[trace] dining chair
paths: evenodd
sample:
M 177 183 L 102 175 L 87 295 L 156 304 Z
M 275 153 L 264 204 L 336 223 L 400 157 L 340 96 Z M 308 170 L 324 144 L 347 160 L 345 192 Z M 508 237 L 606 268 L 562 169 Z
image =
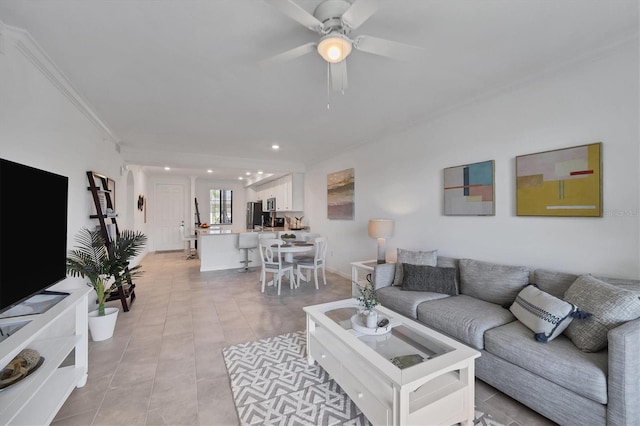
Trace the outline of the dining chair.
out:
M 301 239 L 305 241 L 312 241 L 316 238 L 321 236 L 321 235 L 317 233 L 307 232 L 302 232 L 300 235 Z
M 315 238 L 322 236 L 319 233 L 303 232 L 300 235 L 301 240 L 308 242 L 313 242 Z M 313 260 L 315 255 L 309 252 L 304 252 L 306 253 L 294 254 L 293 258 L 295 262 L 302 260 Z
M 277 294 L 280 295 L 281 291 L 281 282 L 283 274 L 288 271 L 289 273 L 290 288 L 293 289 L 296 285 L 294 274 L 294 267 L 293 263 L 283 261 L 280 251 L 280 247 L 284 244 L 282 240 L 276 239 L 261 239 L 259 244 L 262 267 L 261 274 L 261 292 L 265 292 L 266 278 L 266 274 L 269 273 L 273 274 L 273 282 L 275 286 L 277 281 Z
M 318 270 L 321 269 L 323 276 L 323 282 L 326 287 L 326 279 L 325 262 L 327 250 L 327 237 L 317 237 L 314 239 L 315 251 L 314 256 L 307 259 L 302 259 L 296 260 L 298 274 L 301 274 L 301 269 L 306 269 L 306 277 L 308 282 L 310 280 L 309 275 L 311 268 L 314 272 L 315 288 L 318 289 Z
M 191 241 L 195 242 L 197 238 L 195 234 L 193 235 L 186 235 L 185 232 L 185 228 L 184 224 L 179 225 L 179 229 L 182 241 L 187 243 L 186 244 L 187 248 L 185 251 L 187 252 L 187 258 L 185 259 L 192 259 L 196 258 L 195 248 L 194 246 L 194 250 L 192 250 L 191 245 Z

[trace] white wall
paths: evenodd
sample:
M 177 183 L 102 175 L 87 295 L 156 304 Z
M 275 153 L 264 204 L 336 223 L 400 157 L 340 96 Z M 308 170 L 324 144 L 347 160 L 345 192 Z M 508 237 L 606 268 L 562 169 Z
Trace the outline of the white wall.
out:
M 128 202 L 126 198 L 126 176 L 121 176 L 120 169 L 123 163 L 108 129 L 82 100 L 48 58 L 25 32 L 4 26 L 0 21 L 0 38 L 4 37 L 0 53 L 0 157 L 69 177 L 68 212 L 68 235 L 67 246 L 71 249 L 75 244 L 74 237 L 82 227 L 94 227 L 98 222 L 90 219 L 92 200 L 89 192 L 86 171 L 91 170 L 107 175 L 116 181 L 116 204 L 119 215 L 125 215 Z M 53 227 L 58 224 L 47 224 L 46 209 L 34 205 L 32 209 L 25 212 L 25 233 L 35 221 Z M 82 285 L 82 279 L 67 279 L 55 287 L 61 289 Z M 37 188 L 23 188 L 34 193 L 34 203 L 37 203 Z
M 237 230 L 246 228 L 246 202 L 248 201 L 245 189 L 239 181 L 212 180 L 203 178 L 196 178 L 196 196 L 198 200 L 201 222 L 206 223 L 210 223 L 210 189 L 229 189 L 233 191 L 232 196 L 232 220 L 234 222 L 230 225 L 218 225 L 225 229 L 232 229 Z
M 155 185 L 160 184 L 177 184 L 184 185 L 185 191 L 185 204 L 183 208 L 184 221 L 187 231 L 194 226 L 195 210 L 194 197 L 197 197 L 200 215 L 201 223 L 209 223 L 210 218 L 209 189 L 233 189 L 233 225 L 219 225 L 225 229 L 241 230 L 245 228 L 246 215 L 245 210 L 247 198 L 245 189 L 241 183 L 233 181 L 217 180 L 196 177 L 193 192 L 191 183 L 193 178 L 189 176 L 174 174 L 170 171 L 165 174 L 159 175 L 155 174 L 147 176 L 147 182 L 146 191 L 148 195 L 147 220 L 149 243 L 149 251 L 157 251 L 155 237 Z M 176 245 L 175 250 L 184 249 L 182 241 Z
M 395 135 L 309 168 L 305 181 L 306 211 L 313 230 L 327 235 L 330 241 L 328 267 L 345 275 L 350 274 L 350 261 L 376 258 L 376 241 L 367 237 L 367 223 L 370 218 L 385 217 L 395 219 L 395 234 L 387 243 L 387 259 L 394 261 L 396 247 L 411 249 L 437 249 L 443 255 L 577 272 L 636 278 L 640 278 L 639 219 L 639 170 L 638 39 L 625 42 L 607 51 L 529 80 L 515 88 L 461 107 Z M 584 218 L 516 217 L 515 212 L 515 156 L 599 141 L 603 142 L 604 218 Z M 495 159 L 496 216 L 491 217 L 459 217 L 443 216 L 443 168 Z M 355 221 L 328 221 L 326 211 L 326 174 L 351 167 L 355 168 Z

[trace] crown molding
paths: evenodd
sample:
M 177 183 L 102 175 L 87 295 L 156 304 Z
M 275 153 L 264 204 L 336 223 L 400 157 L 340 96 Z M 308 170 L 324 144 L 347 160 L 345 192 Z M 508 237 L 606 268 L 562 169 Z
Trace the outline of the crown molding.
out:
M 69 80 L 42 48 L 31 36 L 27 31 L 16 27 L 12 27 L 5 24 L 0 21 L 0 54 L 4 54 L 6 48 L 13 47 L 27 59 L 34 67 L 38 71 L 49 80 L 56 89 L 64 96 L 94 125 L 100 130 L 105 133 L 110 142 L 116 145 L 120 139 L 98 115 L 93 108 L 72 85 Z

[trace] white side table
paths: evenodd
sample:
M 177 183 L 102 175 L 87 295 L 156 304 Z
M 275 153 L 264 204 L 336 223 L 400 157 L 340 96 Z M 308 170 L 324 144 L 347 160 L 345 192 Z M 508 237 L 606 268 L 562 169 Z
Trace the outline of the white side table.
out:
M 368 282 L 366 278 L 368 274 L 372 274 L 374 270 L 375 265 L 377 264 L 377 260 L 372 260 L 351 262 L 352 270 L 352 296 L 357 299 L 360 295 L 360 292 L 356 285 L 356 283 L 361 286 L 364 287 Z

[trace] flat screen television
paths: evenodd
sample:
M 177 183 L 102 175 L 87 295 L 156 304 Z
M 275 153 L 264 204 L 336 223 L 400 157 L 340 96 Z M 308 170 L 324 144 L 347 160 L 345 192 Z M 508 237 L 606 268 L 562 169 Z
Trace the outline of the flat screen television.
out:
M 67 224 L 68 178 L 60 175 L 3 159 L 0 159 L 0 313 L 66 278 Z

